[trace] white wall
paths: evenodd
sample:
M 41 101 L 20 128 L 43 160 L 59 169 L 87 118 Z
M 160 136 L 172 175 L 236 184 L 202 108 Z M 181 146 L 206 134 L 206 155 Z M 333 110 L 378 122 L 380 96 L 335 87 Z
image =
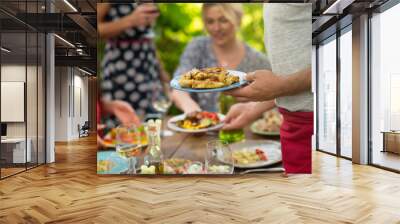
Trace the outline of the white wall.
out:
M 55 119 L 55 89 L 56 91 L 55 84 L 55 42 L 53 34 L 46 34 L 46 50 L 47 48 L 46 55 L 46 94 L 46 141 L 47 145 L 46 154 L 46 163 L 50 163 L 55 162 L 55 124 L 56 126 Z M 47 6 L 52 11 L 53 9 L 50 3 L 46 2 Z
M 25 68 L 26 69 L 25 65 L 20 65 L 16 64 L 10 65 L 12 64 L 8 65 L 2 65 L 1 68 L 1 81 L 11 81 L 26 82 L 25 78 L 26 72 Z M 25 122 L 7 122 L 7 137 L 25 137 Z M 29 66 L 27 67 L 28 75 L 33 69 L 37 69 L 31 66 Z M 7 110 L 7 108 L 1 108 L 1 110 Z M 33 95 L 28 93 L 27 95 Z M 30 120 L 29 117 L 28 120 Z M 36 92 L 35 95 L 36 97 Z
M 20 112 L 25 113 L 26 109 L 27 120 L 22 122 L 7 122 L 7 138 L 25 138 L 25 134 L 29 140 L 32 158 L 32 162 L 36 162 L 37 157 L 39 159 L 38 163 L 44 163 L 44 153 L 45 148 L 44 129 L 45 122 L 44 117 L 44 94 L 45 90 L 43 88 L 44 85 L 43 80 L 44 75 L 41 66 L 27 66 L 19 64 L 5 64 L 1 66 L 1 81 L 20 82 L 26 82 L 26 106 L 22 107 Z M 13 113 L 9 107 L 7 108 L 2 107 L 1 110 L 9 113 Z M 21 90 L 22 95 L 25 90 Z M 2 98 L 7 96 L 2 95 Z M 28 80 L 25 80 L 26 76 Z
M 56 130 L 55 141 L 70 141 L 79 138 L 78 128 L 78 124 L 83 125 L 85 121 L 88 121 L 88 78 L 83 76 L 84 74 L 75 68 L 67 67 L 56 67 L 56 75 L 55 108 Z M 80 109 L 82 110 L 80 114 Z
M 25 82 L 26 67 L 23 65 L 13 64 L 15 65 L 2 65 L 1 68 L 1 81 L 8 82 L 12 82 L 16 81 L 21 82 Z M 25 123 L 23 122 L 7 122 L 7 136 L 10 137 L 25 137 Z M 28 71 L 32 69 L 32 67 L 28 67 Z M 1 108 L 1 110 L 7 110 L 7 108 Z
M 55 70 L 55 141 L 67 141 L 68 139 L 68 109 L 69 106 L 68 103 L 69 98 L 68 93 L 68 85 L 69 81 L 68 72 L 68 67 L 56 67 Z
M 74 78 L 74 95 L 75 105 L 74 110 L 75 110 L 73 122 L 72 127 L 73 125 L 73 136 L 78 136 L 78 130 L 77 128 L 78 124 L 83 125 L 85 121 L 88 121 L 88 77 L 83 77 L 81 72 L 80 71 L 75 69 L 74 72 L 75 73 Z M 78 76 L 77 74 L 78 71 Z

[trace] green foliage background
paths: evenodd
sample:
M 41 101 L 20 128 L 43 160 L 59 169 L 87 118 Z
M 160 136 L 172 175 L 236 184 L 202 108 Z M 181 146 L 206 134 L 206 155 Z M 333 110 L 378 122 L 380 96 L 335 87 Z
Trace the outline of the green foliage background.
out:
M 206 35 L 203 24 L 201 14 L 201 3 L 160 3 L 159 6 L 161 14 L 157 21 L 155 29 L 156 35 L 156 42 L 158 53 L 167 71 L 172 75 L 179 62 L 179 58 L 188 42 L 190 42 L 193 37 L 200 35 Z M 251 3 L 243 4 L 244 14 L 241 29 L 239 33 L 240 38 L 259 51 L 264 51 L 263 36 L 263 25 L 262 4 L 258 3 Z
M 167 71 L 172 75 L 179 62 L 179 58 L 188 42 L 190 42 L 193 37 L 200 35 L 206 35 L 202 21 L 201 14 L 201 3 L 160 3 L 158 4 L 161 14 L 157 21 L 155 29 L 156 35 L 156 42 L 158 53 Z M 239 37 L 255 49 L 264 52 L 263 35 L 263 26 L 262 3 L 243 3 L 244 15 L 241 28 L 239 33 Z M 100 64 L 104 54 L 104 40 L 99 39 L 98 44 L 98 64 Z M 99 72 L 101 75 L 101 69 L 99 65 Z
M 155 27 L 157 52 L 166 70 L 171 76 L 178 65 L 180 57 L 186 45 L 190 42 L 192 38 L 201 35 L 206 35 L 202 21 L 201 10 L 202 3 L 158 3 L 160 10 L 160 16 L 158 19 Z M 252 47 L 262 52 L 265 51 L 263 40 L 263 5 L 260 3 L 243 3 L 244 14 L 242 20 L 241 28 L 238 34 L 240 39 L 244 41 Z M 97 52 L 98 60 L 98 70 L 101 78 L 102 71 L 100 66 L 104 53 L 104 48 L 105 44 L 104 40 L 99 39 Z M 180 112 L 176 107 L 172 107 L 168 114 L 179 114 Z

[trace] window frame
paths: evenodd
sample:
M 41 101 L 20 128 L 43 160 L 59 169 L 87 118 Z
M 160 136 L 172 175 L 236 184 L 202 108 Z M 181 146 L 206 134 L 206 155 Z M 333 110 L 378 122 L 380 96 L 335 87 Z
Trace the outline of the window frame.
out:
M 342 155 L 341 150 L 341 129 L 340 106 L 341 101 L 340 98 L 340 82 L 341 72 L 340 59 L 341 61 L 340 54 L 340 37 L 348 32 L 352 32 L 352 23 L 350 22 L 343 27 L 337 30 L 335 33 L 320 41 L 316 45 L 316 106 L 316 150 L 324 153 L 346 159 L 351 161 L 352 158 Z M 319 95 L 320 97 L 319 86 L 320 81 L 319 78 L 319 58 L 320 58 L 318 49 L 319 49 L 321 44 L 325 44 L 332 41 L 336 41 L 336 84 L 335 82 L 336 88 L 336 152 L 334 153 L 328 151 L 320 148 L 319 136 L 320 134 L 319 116 L 321 112 L 319 110 Z M 342 18 L 347 21 L 349 17 Z
M 372 83 L 373 69 L 372 64 L 373 46 L 372 41 L 373 43 L 373 37 L 372 33 L 373 29 L 372 24 L 372 19 L 374 18 L 374 14 L 381 14 L 390 9 L 400 4 L 400 0 L 388 0 L 383 4 L 378 7 L 368 11 L 368 113 L 367 111 L 368 123 L 368 165 L 385 170 L 397 173 L 400 173 L 400 169 L 396 169 L 388 167 L 383 165 L 377 164 L 373 162 L 373 155 L 374 151 L 373 146 L 373 137 L 372 122 L 373 124 L 372 117 L 373 116 L 372 109 Z
M 25 69 L 24 106 L 24 126 L 25 132 L 24 136 L 25 144 L 25 165 L 22 170 L 13 173 L 5 176 L 2 172 L 2 168 L 0 165 L 0 180 L 2 180 L 38 167 L 47 163 L 47 109 L 47 49 L 47 33 L 37 29 L 27 24 L 15 17 L 7 11 L 0 7 L 0 11 L 10 16 L 14 20 L 23 24 L 24 29 L 12 32 L 0 30 L 0 47 L 2 38 L 1 39 L 3 33 L 17 33 L 25 36 L 25 49 L 23 50 L 25 54 L 24 58 L 25 62 Z M 28 162 L 27 154 L 28 142 L 28 122 L 27 101 L 28 63 L 28 34 L 36 35 L 36 46 L 35 50 L 36 54 L 36 58 L 35 62 L 36 70 L 35 74 L 36 76 L 36 115 L 36 136 L 31 137 L 36 139 L 37 142 L 36 147 L 36 161 L 32 162 Z M 45 96 L 42 100 L 43 105 L 41 105 L 44 113 L 43 117 L 39 117 L 39 78 L 38 80 L 39 72 L 38 66 L 42 66 L 42 72 L 41 70 L 43 89 L 42 96 Z M 43 162 L 39 162 L 39 118 L 43 124 L 43 142 L 42 149 L 43 155 L 41 155 Z M 1 78 L 2 57 L 0 52 L 0 82 Z M 42 58 L 42 65 L 39 61 L 39 53 Z M 25 12 L 27 12 L 27 4 L 25 4 Z M 36 5 L 36 11 L 39 11 L 38 5 Z M 39 49 L 39 41 L 40 41 L 42 45 Z M 0 159 L 1 155 L 1 143 L 0 145 Z M 39 4 L 39 0 L 34 2 L 35 3 Z M 47 1 L 40 1 L 43 2 L 47 3 Z M 30 154 L 32 155 L 33 149 Z M 22 2 L 26 3 L 28 2 L 24 1 Z M 46 6 L 46 12 L 48 10 Z M 1 104 L 0 106 L 0 112 L 1 110 Z

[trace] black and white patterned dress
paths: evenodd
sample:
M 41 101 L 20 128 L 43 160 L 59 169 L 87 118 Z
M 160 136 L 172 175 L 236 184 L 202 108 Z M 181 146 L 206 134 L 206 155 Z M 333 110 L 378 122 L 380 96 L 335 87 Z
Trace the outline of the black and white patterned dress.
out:
M 159 72 L 159 66 L 155 52 L 155 46 L 151 37 L 153 32 L 151 27 L 136 27 L 125 30 L 117 37 L 109 39 L 106 44 L 104 58 L 102 62 L 103 71 L 102 88 L 102 97 L 106 100 L 123 100 L 129 102 L 139 115 L 154 112 L 151 105 L 152 91 L 156 85 L 160 85 Z M 132 13 L 137 6 L 136 2 L 129 4 L 112 4 L 106 16 L 106 21 L 112 21 L 117 20 Z

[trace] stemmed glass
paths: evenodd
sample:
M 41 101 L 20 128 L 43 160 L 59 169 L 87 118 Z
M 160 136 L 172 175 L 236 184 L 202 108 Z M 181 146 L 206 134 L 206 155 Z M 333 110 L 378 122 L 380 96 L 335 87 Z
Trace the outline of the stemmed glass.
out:
M 154 85 L 152 99 L 152 105 L 153 109 L 160 113 L 162 116 L 162 121 L 165 116 L 172 104 L 171 93 L 170 89 L 167 85 L 163 85 L 160 83 L 158 83 Z M 171 131 L 167 130 L 166 129 L 165 131 L 162 127 L 161 133 L 161 137 L 174 135 Z
M 128 174 L 136 174 L 137 166 L 137 158 L 142 152 L 144 148 L 142 144 L 141 134 L 138 129 L 135 125 L 121 125 L 116 128 L 116 150 L 120 157 L 125 159 L 128 163 L 128 168 L 126 172 Z
M 230 147 L 224 142 L 217 140 L 212 140 L 207 143 L 207 152 L 205 156 L 205 164 L 206 172 L 209 174 L 233 174 L 234 168 L 234 161 Z

